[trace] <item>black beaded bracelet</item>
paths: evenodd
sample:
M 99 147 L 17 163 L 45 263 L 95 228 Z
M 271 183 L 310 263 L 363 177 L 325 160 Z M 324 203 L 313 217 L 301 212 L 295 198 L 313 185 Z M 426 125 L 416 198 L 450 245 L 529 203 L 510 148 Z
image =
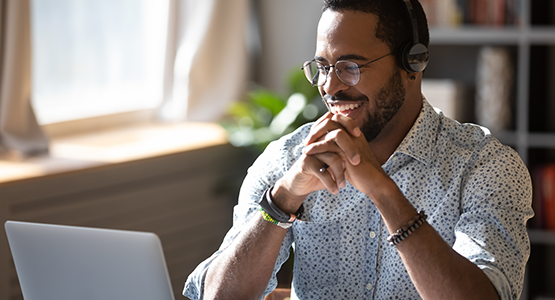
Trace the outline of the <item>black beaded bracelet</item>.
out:
M 409 221 L 408 225 L 407 227 L 403 227 L 399 229 L 388 237 L 387 240 L 391 246 L 395 246 L 398 244 L 411 234 L 418 228 L 425 223 L 428 216 L 427 216 L 422 209 L 413 220 Z
M 263 209 L 266 213 L 279 222 L 284 223 L 293 223 L 296 219 L 300 219 L 301 214 L 304 212 L 304 207 L 305 206 L 301 205 L 295 214 L 289 214 L 284 212 L 277 207 L 273 202 L 271 198 L 271 193 L 273 186 L 266 190 L 259 203 L 259 204 Z

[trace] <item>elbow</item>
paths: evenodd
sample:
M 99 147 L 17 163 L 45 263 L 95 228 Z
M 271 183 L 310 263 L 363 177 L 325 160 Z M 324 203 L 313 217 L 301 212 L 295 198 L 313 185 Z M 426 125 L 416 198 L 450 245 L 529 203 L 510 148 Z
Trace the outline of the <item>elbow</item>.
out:
M 263 299 L 263 293 L 253 293 L 249 291 L 240 291 L 237 289 L 228 289 L 220 287 L 205 287 L 204 293 L 204 297 L 201 299 L 208 300 L 242 300 L 249 299 L 258 300 Z
M 222 299 L 229 300 L 239 300 L 254 299 L 258 300 L 263 299 L 264 295 L 265 287 L 261 289 L 248 282 L 250 280 L 245 280 L 244 282 L 238 283 L 234 280 L 226 280 L 227 275 L 223 277 L 215 276 L 209 272 L 210 273 L 206 275 L 202 299 L 207 300 L 218 300 Z

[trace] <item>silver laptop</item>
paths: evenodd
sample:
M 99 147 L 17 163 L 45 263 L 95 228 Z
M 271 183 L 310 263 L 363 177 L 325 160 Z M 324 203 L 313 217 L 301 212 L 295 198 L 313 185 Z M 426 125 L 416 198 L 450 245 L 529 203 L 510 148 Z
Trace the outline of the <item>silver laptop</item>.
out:
M 157 235 L 152 233 L 79 227 L 8 221 L 5 227 L 21 288 L 25 300 L 110 300 L 174 300 L 172 289 L 160 241 Z

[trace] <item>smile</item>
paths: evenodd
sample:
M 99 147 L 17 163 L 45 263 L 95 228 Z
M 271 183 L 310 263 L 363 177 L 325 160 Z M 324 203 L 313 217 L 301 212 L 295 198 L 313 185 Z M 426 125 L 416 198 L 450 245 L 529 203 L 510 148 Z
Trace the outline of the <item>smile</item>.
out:
M 331 107 L 332 109 L 332 113 L 337 114 L 341 114 L 346 115 L 351 111 L 356 109 L 361 106 L 358 103 L 356 104 L 352 104 L 334 105 L 332 103 Z

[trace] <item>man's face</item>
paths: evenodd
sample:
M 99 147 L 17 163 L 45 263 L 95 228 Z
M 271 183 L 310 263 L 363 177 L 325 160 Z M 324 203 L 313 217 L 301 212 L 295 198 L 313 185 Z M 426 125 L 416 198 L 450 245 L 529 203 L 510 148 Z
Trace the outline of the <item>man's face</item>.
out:
M 404 102 L 405 96 L 405 89 L 395 59 L 395 53 L 361 68 L 360 70 L 361 76 L 359 83 L 354 86 L 345 85 L 335 74 L 335 68 L 331 69 L 326 83 L 319 89 L 332 113 L 348 116 L 356 122 L 369 142 L 375 139 L 383 130 L 386 126 L 391 127 L 391 121 L 397 114 Z M 371 14 L 349 11 L 333 11 L 327 10 L 322 16 L 318 28 L 316 59 L 327 65 L 331 65 L 340 60 L 351 60 L 361 65 L 391 52 L 387 44 L 375 37 L 375 30 L 378 18 Z

